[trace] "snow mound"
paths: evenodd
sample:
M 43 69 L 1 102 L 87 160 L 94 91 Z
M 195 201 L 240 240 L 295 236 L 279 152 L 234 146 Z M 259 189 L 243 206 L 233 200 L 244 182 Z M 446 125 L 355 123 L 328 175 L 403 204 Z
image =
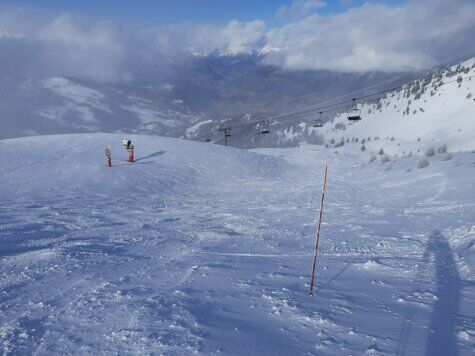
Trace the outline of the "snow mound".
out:
M 191 189 L 197 184 L 225 184 L 226 180 L 236 176 L 244 179 L 258 175 L 264 175 L 279 166 L 279 160 L 254 153 L 231 148 L 223 149 L 219 146 L 203 143 L 151 136 L 115 134 L 73 134 L 19 138 L 0 141 L 2 155 L 0 162 L 4 174 L 2 199 L 11 199 L 31 198 L 40 199 L 66 193 L 68 196 L 95 194 L 128 194 L 147 191 L 151 194 L 163 194 L 170 193 L 177 189 L 181 191 Z M 135 147 L 135 164 L 127 163 L 128 153 L 121 145 L 124 138 L 131 139 Z M 105 147 L 111 147 L 113 168 L 106 168 Z

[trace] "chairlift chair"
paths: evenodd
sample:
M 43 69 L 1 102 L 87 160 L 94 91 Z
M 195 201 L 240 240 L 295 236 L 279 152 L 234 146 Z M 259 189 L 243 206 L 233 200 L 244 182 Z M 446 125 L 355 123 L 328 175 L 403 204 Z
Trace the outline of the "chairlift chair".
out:
M 270 133 L 268 122 L 264 121 L 262 122 L 257 124 L 257 134 L 266 134 Z
M 311 126 L 318 128 L 318 127 L 322 127 L 323 126 L 322 121 L 322 112 L 319 112 L 319 118 L 315 120 L 315 123 Z
M 361 120 L 361 109 L 358 108 L 356 104 L 356 99 L 353 99 L 353 103 L 351 109 L 349 110 L 347 118 L 351 121 L 357 121 Z

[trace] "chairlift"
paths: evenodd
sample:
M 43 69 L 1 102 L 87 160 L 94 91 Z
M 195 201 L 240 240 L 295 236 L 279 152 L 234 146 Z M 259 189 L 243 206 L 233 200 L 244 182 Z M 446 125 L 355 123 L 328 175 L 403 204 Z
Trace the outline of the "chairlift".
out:
M 322 119 L 322 112 L 319 112 L 319 118 L 315 120 L 315 123 L 311 126 L 318 128 L 316 127 L 321 127 L 323 126 Z
M 353 99 L 353 103 L 351 109 L 349 110 L 347 118 L 351 121 L 357 121 L 361 120 L 361 109 L 358 108 L 356 104 L 356 99 Z
M 257 134 L 266 134 L 270 133 L 268 121 L 264 121 L 257 124 Z

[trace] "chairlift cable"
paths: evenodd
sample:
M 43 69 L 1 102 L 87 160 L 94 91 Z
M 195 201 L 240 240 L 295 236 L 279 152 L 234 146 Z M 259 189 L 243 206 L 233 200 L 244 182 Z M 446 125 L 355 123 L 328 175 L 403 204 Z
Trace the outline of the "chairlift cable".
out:
M 349 103 L 356 101 L 364 101 L 367 103 L 380 100 L 383 95 L 398 90 L 411 87 L 411 83 L 405 83 L 403 84 L 389 89 L 383 90 L 378 92 L 357 97 L 347 100 L 341 101 L 337 103 L 321 106 L 317 106 L 317 104 L 301 109 L 282 114 L 271 116 L 261 119 L 234 125 L 231 127 L 236 128 L 255 125 L 266 121 L 269 123 L 278 123 L 296 119 L 302 115 L 318 111 L 323 113 L 335 111 L 347 108 Z M 442 73 L 438 74 L 443 78 L 449 77 L 468 70 L 472 70 L 470 68 L 458 69 L 460 70 L 449 71 L 443 74 Z M 456 82 L 458 78 L 454 80 L 441 83 L 432 83 L 427 85 L 426 87 L 440 86 Z M 203 135 L 209 134 L 215 131 L 215 129 L 211 129 L 211 130 L 202 134 Z M 461 79 L 469 79 L 475 77 L 475 76 L 466 76 Z M 371 100 L 370 98 L 377 96 Z M 365 89 L 363 87 L 360 91 Z M 218 140 L 214 142 L 220 141 Z
M 322 111 L 322 109 L 327 109 L 332 108 L 334 109 L 323 111 L 324 112 L 335 111 L 335 107 L 340 106 L 344 104 L 348 105 L 348 104 L 353 102 L 353 99 L 357 101 L 361 101 L 370 102 L 380 100 L 382 95 L 391 92 L 401 89 L 405 87 L 410 87 L 410 84 L 406 83 L 405 84 L 375 93 L 353 98 L 349 100 L 342 101 L 338 103 L 317 107 L 313 107 L 313 106 L 283 114 L 267 117 L 265 120 L 277 122 L 287 121 L 287 119 L 292 118 L 295 114 L 300 115 L 313 112 Z M 259 121 L 243 123 L 232 126 L 234 127 L 238 127 L 250 125 L 255 124 L 263 119 L 260 119 Z M 463 70 L 453 71 L 445 74 L 444 77 L 466 71 L 466 69 Z M 442 85 L 451 83 L 457 81 L 455 80 L 451 81 L 442 83 Z M 436 84 L 426 85 L 429 87 L 434 87 L 435 85 L 439 85 L 439 83 L 434 83 Z M 378 97 L 368 100 L 364 100 L 376 96 Z M 461 79 L 467 79 L 471 77 L 466 77 Z
M 409 74 L 410 73 L 403 73 L 391 78 L 390 78 L 378 83 L 370 85 L 370 86 L 358 89 L 335 98 L 329 99 L 320 103 L 315 105 L 319 105 L 346 97 L 367 90 L 377 87 L 383 84 L 389 83 L 396 80 Z M 436 69 L 442 65 L 465 56 L 475 53 L 475 48 L 459 53 L 451 57 L 441 60 L 438 62 L 427 68 L 424 68 L 419 71 L 414 72 L 422 72 L 427 71 L 433 74 L 432 70 Z M 280 101 L 285 103 L 312 96 L 318 94 L 317 92 L 314 92 L 282 100 Z M 255 108 L 263 106 L 267 104 L 272 104 L 272 102 L 263 102 L 254 106 Z

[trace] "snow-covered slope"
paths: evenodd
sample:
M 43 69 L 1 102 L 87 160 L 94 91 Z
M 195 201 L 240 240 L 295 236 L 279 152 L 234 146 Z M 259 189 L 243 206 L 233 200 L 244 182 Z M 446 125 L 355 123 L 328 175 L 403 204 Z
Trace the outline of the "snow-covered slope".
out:
M 179 137 L 184 135 L 186 128 L 204 119 L 204 114 L 192 111 L 181 99 L 171 92 L 172 88 L 168 83 L 158 83 L 151 85 L 133 83 L 127 84 L 100 84 L 81 80 L 56 77 L 36 80 L 4 77 L 0 81 L 0 138 L 6 138 L 50 134 L 88 132 L 130 132 Z
M 448 71 L 419 80 L 413 82 L 397 92 L 391 92 L 384 98 L 375 102 L 364 103 L 360 106 L 362 121 L 349 123 L 345 114 L 339 115 L 320 129 L 313 129 L 320 131 L 324 136 L 326 141 L 331 147 L 340 146 L 342 142 L 349 145 L 348 150 L 359 150 L 364 145 L 368 155 L 374 154 L 382 148 L 388 154 L 401 156 L 410 152 L 423 154 L 431 148 L 437 149 L 445 145 L 449 151 L 475 151 L 475 60 L 471 60 L 449 70 L 460 72 L 453 75 L 447 75 Z
M 475 146 L 468 148 L 472 143 L 474 126 L 473 119 L 475 115 L 475 60 L 473 58 L 448 69 L 419 78 L 404 86 L 401 90 L 390 92 L 382 98 L 379 96 L 371 97 L 371 101 L 360 103 L 362 122 L 348 124 L 346 108 L 342 113 L 335 115 L 334 111 L 323 112 L 323 120 L 328 122 L 323 128 L 312 128 L 318 116 L 318 105 L 315 105 L 315 97 L 310 96 L 314 101 L 313 111 L 296 116 L 290 116 L 270 121 L 270 133 L 266 135 L 258 135 L 259 129 L 254 125 L 245 125 L 246 122 L 254 122 L 258 119 L 264 119 L 266 115 L 248 115 L 242 118 L 236 128 L 231 120 L 223 120 L 226 124 L 232 127 L 232 137 L 227 141 L 233 146 L 246 148 L 259 147 L 277 147 L 296 146 L 303 142 L 318 144 L 326 143 L 339 145 L 343 136 L 344 141 L 352 142 L 358 138 L 359 148 L 363 139 L 378 137 L 384 139 L 394 137 L 393 143 L 367 143 L 368 153 L 373 153 L 383 146 L 387 147 L 387 151 L 394 154 L 427 149 L 436 144 L 446 144 L 453 150 L 475 149 Z M 223 144 L 222 133 L 218 129 L 220 122 L 201 122 L 187 137 L 201 140 L 210 139 L 218 144 Z M 372 90 L 357 92 L 353 95 L 368 95 L 385 88 L 373 86 Z M 322 96 L 318 99 L 327 105 L 337 103 L 342 99 L 324 102 L 330 98 Z M 347 91 L 342 90 L 333 97 L 339 97 Z M 284 108 L 279 114 L 292 111 Z M 351 101 L 351 96 L 347 95 L 343 99 Z M 331 86 L 331 80 L 326 84 Z
M 33 137 L 0 141 L 0 174 L 2 181 L 0 220 L 0 347 L 5 354 L 181 354 L 282 355 L 391 354 L 470 355 L 475 347 L 475 225 L 474 153 L 454 153 L 450 161 L 437 154 L 426 169 L 416 169 L 418 157 L 403 157 L 385 164 L 363 164 L 366 154 L 307 145 L 290 149 L 269 149 L 252 152 L 195 142 L 146 136 L 130 136 L 136 145 L 136 163 L 127 163 L 121 134 L 83 134 Z M 307 296 L 315 226 L 324 163 L 330 166 L 314 299 Z M 111 145 L 113 168 L 105 167 L 104 146 Z

